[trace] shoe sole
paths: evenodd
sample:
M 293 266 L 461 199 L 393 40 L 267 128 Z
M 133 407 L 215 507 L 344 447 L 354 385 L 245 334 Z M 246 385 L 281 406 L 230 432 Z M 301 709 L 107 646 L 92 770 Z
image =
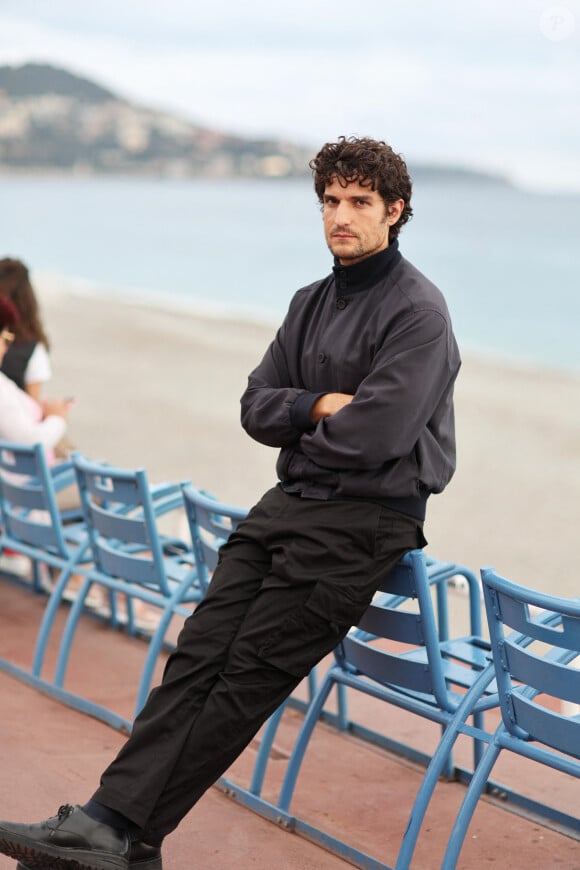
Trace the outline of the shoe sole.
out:
M 52 870 L 128 870 L 129 866 L 127 860 L 113 856 L 98 855 L 93 851 L 87 851 L 79 849 L 65 849 L 43 844 L 41 852 L 37 843 L 32 843 L 28 840 L 14 836 L 9 839 L 0 836 L 0 852 L 7 855 L 15 860 L 23 862 L 34 870 L 47 866 Z
M 161 858 L 152 858 L 129 862 L 129 870 L 163 870 Z M 43 863 L 38 864 L 35 866 L 29 863 L 26 864 L 20 861 L 16 866 L 15 870 L 54 870 L 59 865 L 51 864 L 47 864 L 45 859 Z

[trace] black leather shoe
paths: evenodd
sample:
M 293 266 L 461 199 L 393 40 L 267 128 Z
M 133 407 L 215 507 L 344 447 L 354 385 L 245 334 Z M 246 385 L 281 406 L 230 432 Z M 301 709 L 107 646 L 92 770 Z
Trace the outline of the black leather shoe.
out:
M 130 846 L 129 863 L 129 870 L 162 870 L 162 863 L 161 850 L 156 847 L 150 846 L 141 841 L 132 841 Z M 45 863 L 39 863 L 34 866 L 20 861 L 16 866 L 16 870 L 54 870 L 54 865 L 50 865 Z
M 14 859 L 23 861 L 35 870 L 44 864 L 64 870 L 69 866 L 75 870 L 129 870 L 130 840 L 128 833 L 118 831 L 87 816 L 79 806 L 64 805 L 60 807 L 57 815 L 39 824 L 13 824 L 9 822 L 0 822 L 0 851 Z

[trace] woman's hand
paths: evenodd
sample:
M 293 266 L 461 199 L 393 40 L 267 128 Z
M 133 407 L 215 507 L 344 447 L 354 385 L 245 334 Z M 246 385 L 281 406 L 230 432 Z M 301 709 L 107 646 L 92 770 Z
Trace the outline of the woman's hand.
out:
M 72 404 L 72 400 L 62 400 L 46 400 L 42 403 L 43 411 L 43 418 L 54 415 L 67 419 L 70 408 Z

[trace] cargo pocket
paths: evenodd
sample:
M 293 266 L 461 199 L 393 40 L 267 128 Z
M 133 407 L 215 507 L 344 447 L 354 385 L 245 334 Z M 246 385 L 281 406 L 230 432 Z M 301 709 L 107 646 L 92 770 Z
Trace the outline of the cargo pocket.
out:
M 305 677 L 316 663 L 326 655 L 331 652 L 365 610 L 368 603 L 354 600 L 349 590 L 339 589 L 322 581 L 318 581 L 307 599 L 301 604 L 291 610 L 278 628 L 267 636 L 258 650 L 258 655 L 270 664 L 296 677 Z

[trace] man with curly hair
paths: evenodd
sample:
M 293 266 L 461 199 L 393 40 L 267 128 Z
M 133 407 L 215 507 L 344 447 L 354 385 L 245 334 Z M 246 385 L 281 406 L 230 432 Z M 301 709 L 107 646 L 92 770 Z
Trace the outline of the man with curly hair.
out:
M 125 746 L 103 774 L 97 791 L 84 807 L 62 807 L 57 816 L 37 825 L 0 824 L 0 847 L 14 858 L 33 857 L 33 866 L 78 864 L 94 870 L 159 870 L 161 842 L 249 743 L 261 725 L 324 655 L 330 652 L 364 612 L 379 584 L 406 551 L 426 545 L 422 530 L 428 497 L 443 490 L 455 468 L 453 385 L 461 364 L 445 301 L 437 288 L 398 252 L 398 234 L 411 215 L 411 181 L 404 160 L 382 141 L 343 137 L 324 146 L 310 164 L 322 210 L 325 239 L 335 261 L 330 275 L 296 292 L 281 326 L 242 395 L 242 424 L 253 439 L 279 449 L 277 486 L 266 493 L 222 549 L 208 594 L 185 624 L 160 686 L 153 690 Z

